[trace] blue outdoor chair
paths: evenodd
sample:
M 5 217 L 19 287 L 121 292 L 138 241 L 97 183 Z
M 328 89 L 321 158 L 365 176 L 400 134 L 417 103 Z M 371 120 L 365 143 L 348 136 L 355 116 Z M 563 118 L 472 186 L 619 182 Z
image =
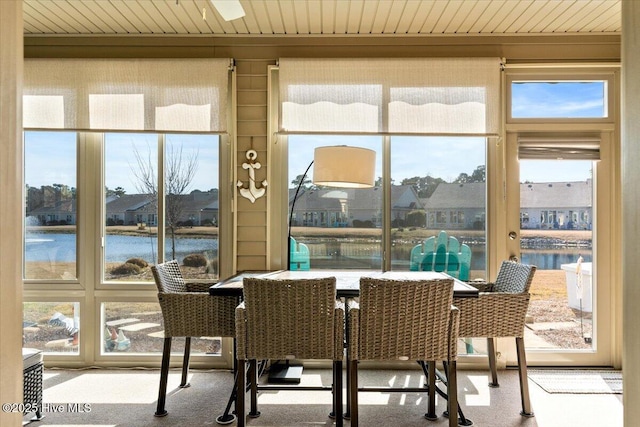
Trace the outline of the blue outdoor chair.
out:
M 290 237 L 290 261 L 289 270 L 296 271 L 305 271 L 310 270 L 310 254 L 308 246 L 303 243 L 299 243 L 292 237 Z
M 417 245 L 411 250 L 410 259 L 410 271 L 431 271 L 444 272 L 457 279 L 468 281 L 470 273 L 471 250 L 467 244 L 460 244 L 456 238 L 448 236 L 445 231 L 440 231 L 439 235 L 430 237 L 423 242 Z

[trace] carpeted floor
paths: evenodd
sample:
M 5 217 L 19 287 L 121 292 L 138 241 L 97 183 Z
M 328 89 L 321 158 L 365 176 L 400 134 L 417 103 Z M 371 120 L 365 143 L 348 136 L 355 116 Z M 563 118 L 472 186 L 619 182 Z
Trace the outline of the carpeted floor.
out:
M 177 388 L 180 378 L 179 370 L 170 372 L 166 407 L 170 414 L 162 418 L 153 417 L 157 401 L 159 370 L 54 370 L 46 369 L 44 379 L 45 419 L 30 423 L 31 427 L 50 426 L 101 426 L 151 427 L 180 426 L 217 426 L 216 417 L 223 413 L 233 382 L 232 372 L 226 371 L 192 371 L 190 379 L 191 387 L 184 389 Z M 489 388 L 487 371 L 459 371 L 459 394 L 465 415 L 478 427 L 615 427 L 622 426 L 622 394 L 549 394 L 530 380 L 531 397 L 535 418 L 520 417 L 520 395 L 517 370 L 499 371 L 500 388 Z M 331 426 L 333 421 L 327 416 L 332 404 L 330 392 L 307 391 L 281 392 L 261 392 L 259 399 L 260 418 L 248 418 L 247 426 Z M 360 427 L 447 426 L 447 419 L 441 416 L 434 422 L 423 418 L 426 408 L 426 396 L 415 393 L 360 393 Z M 361 370 L 360 385 L 389 385 L 418 386 L 425 382 L 421 371 Z M 331 378 L 330 370 L 304 369 L 303 384 L 330 384 Z M 438 397 L 438 415 L 442 414 L 446 403 Z

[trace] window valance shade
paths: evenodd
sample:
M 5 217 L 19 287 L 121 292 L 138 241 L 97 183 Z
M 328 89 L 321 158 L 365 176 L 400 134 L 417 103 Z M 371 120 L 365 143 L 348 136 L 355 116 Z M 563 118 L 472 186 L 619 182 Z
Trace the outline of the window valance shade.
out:
M 599 134 L 548 135 L 540 136 L 536 136 L 523 134 L 518 139 L 518 155 L 519 159 L 553 159 L 576 160 L 600 160 L 600 138 Z
M 23 116 L 24 129 L 54 129 L 108 131 L 199 132 L 223 133 L 227 131 L 227 105 L 230 59 L 25 59 L 24 69 Z
M 287 133 L 305 132 L 334 133 L 348 132 L 365 133 L 479 135 L 498 135 L 500 120 L 500 60 L 496 58 L 417 58 L 395 59 L 295 59 L 283 58 L 279 63 L 280 109 L 280 132 Z

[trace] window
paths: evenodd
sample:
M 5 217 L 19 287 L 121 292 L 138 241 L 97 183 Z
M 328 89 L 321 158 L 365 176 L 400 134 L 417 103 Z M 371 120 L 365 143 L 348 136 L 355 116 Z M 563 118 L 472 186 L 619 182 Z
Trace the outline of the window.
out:
M 219 169 L 219 137 L 211 135 L 168 135 L 112 133 L 105 135 L 105 210 L 106 214 L 105 235 L 105 281 L 153 281 L 147 267 L 160 261 L 159 252 L 163 243 L 165 260 L 178 259 L 184 275 L 190 279 L 215 279 L 218 273 L 218 238 L 219 204 L 218 174 L 214 172 Z M 164 208 L 163 242 L 158 241 L 159 234 L 158 211 L 161 201 Z M 159 169 L 158 146 L 163 146 L 164 166 Z M 158 192 L 162 185 L 165 195 L 163 200 L 158 200 Z M 164 171 L 164 178 L 159 175 L 160 170 Z
M 26 132 L 24 137 L 25 153 L 24 179 L 25 187 L 24 256 L 24 278 L 28 280 L 75 280 L 77 276 L 77 179 L 76 175 L 77 151 L 76 134 L 71 132 Z
M 346 145 L 368 148 L 380 153 L 382 145 L 381 137 L 346 136 L 340 137 L 328 135 L 322 137 L 293 135 L 288 137 L 289 155 L 289 212 L 292 212 L 290 234 L 297 244 L 303 244 L 308 248 L 310 256 L 310 268 L 315 269 L 380 269 L 382 257 L 382 231 L 380 227 L 380 221 L 382 209 L 382 193 L 381 180 L 372 188 L 362 189 L 325 187 L 313 185 L 313 169 L 304 177 L 305 168 L 313 161 L 314 149 L 319 146 L 332 145 Z M 376 176 L 381 176 L 382 158 L 378 155 L 376 159 Z M 292 262 L 294 268 L 299 268 L 297 263 Z M 298 186 L 299 190 L 295 198 Z
M 106 214 L 104 252 L 104 280 L 111 281 L 136 280 L 153 281 L 148 266 L 158 262 L 157 186 L 158 180 L 158 136 L 154 134 L 109 133 L 105 135 L 104 149 L 105 181 L 104 209 Z
M 578 68 L 562 68 L 543 70 L 533 68 L 529 69 L 516 66 L 506 75 L 507 123 L 610 123 L 614 121 L 614 112 L 616 111 L 614 90 L 617 84 L 614 66 L 611 70 L 604 69 L 596 72 Z
M 105 187 L 104 210 L 106 214 L 104 260 L 104 280 L 112 286 L 126 281 L 139 285 L 153 282 L 150 265 L 176 258 L 186 280 L 217 279 L 219 271 L 218 255 L 219 193 L 218 183 L 219 157 L 219 135 L 175 134 L 171 135 L 110 133 L 105 135 L 104 151 L 105 161 Z M 158 304 L 120 300 L 101 303 L 102 355 L 112 355 L 157 352 L 162 350 L 163 334 L 162 317 Z M 220 355 L 221 338 L 202 338 L 194 341 L 193 352 Z
M 25 288 L 25 340 L 61 355 L 71 354 L 89 364 L 100 364 L 101 358 L 160 352 L 162 345 L 162 323 L 150 265 L 171 258 L 179 259 L 184 277 L 190 280 L 215 280 L 220 273 L 220 225 L 225 236 L 231 236 L 231 225 L 220 218 L 230 218 L 230 189 L 219 189 L 218 176 L 231 176 L 228 163 L 219 160 L 229 157 L 227 145 L 220 143 L 227 131 L 230 72 L 230 59 L 127 59 L 26 59 L 24 68 L 25 186 L 24 268 Z M 220 338 L 197 343 L 195 351 L 220 356 Z M 67 336 L 57 323 L 72 324 L 80 331 L 73 336 Z M 72 344 L 56 348 L 48 341 L 64 339 Z M 224 274 L 230 274 L 230 260 L 222 268 Z M 228 252 L 232 241 L 224 238 Z M 227 194 L 220 201 L 219 190 Z
M 521 81 L 511 81 L 511 118 L 608 118 L 607 101 L 607 81 Z
M 218 189 L 220 139 L 219 135 L 119 133 L 96 134 L 27 131 L 25 135 L 25 183 L 24 268 L 25 290 L 24 333 L 26 343 L 58 356 L 77 356 L 81 354 L 83 338 L 98 320 L 102 337 L 93 341 L 101 346 L 100 354 L 107 356 L 122 356 L 162 351 L 162 324 L 150 265 L 173 257 L 179 260 L 183 274 L 188 280 L 215 280 L 219 274 L 219 235 L 220 209 Z M 103 302 L 98 310 L 80 310 L 78 300 L 68 302 L 87 290 L 101 288 Z M 220 355 L 221 339 L 212 337 L 195 346 L 194 352 Z M 97 211 L 89 202 L 78 204 L 77 200 L 93 200 L 95 188 L 103 188 L 103 208 Z M 84 223 L 101 212 L 102 220 L 96 218 L 97 229 L 79 233 Z M 165 209 L 159 212 L 157 194 L 163 187 L 166 195 L 161 201 Z M 138 302 L 141 292 L 148 292 L 152 302 Z M 41 301 L 41 290 L 47 290 L 49 300 Z M 95 263 L 95 253 L 101 253 L 102 265 Z M 95 271 L 102 271 L 101 280 L 95 282 Z M 86 318 L 88 312 L 96 312 L 97 319 Z M 94 172 L 104 169 L 104 181 Z M 127 287 L 117 286 L 127 281 Z
M 486 211 L 485 138 L 405 137 L 390 137 L 390 229 L 383 228 L 383 206 L 382 139 L 378 137 L 326 136 L 321 137 L 292 135 L 288 137 L 289 157 L 289 210 L 291 217 L 291 235 L 297 244 L 305 244 L 309 251 L 311 269 L 343 268 L 382 269 L 382 239 L 391 239 L 390 269 L 409 270 L 410 254 L 413 247 L 444 230 L 464 244 L 470 245 L 472 250 L 472 278 L 484 278 L 486 269 L 486 237 L 484 220 Z M 316 186 L 312 184 L 313 168 L 307 176 L 303 176 L 304 169 L 313 159 L 313 151 L 316 146 L 331 145 L 333 140 L 350 145 L 371 148 L 377 152 L 376 185 L 370 189 L 329 188 Z M 464 159 L 449 155 L 454 150 L 466 151 Z M 429 156 L 414 156 L 415 152 L 428 152 Z M 299 184 L 300 188 L 294 199 Z
M 55 302 L 45 301 L 29 301 L 23 303 L 23 343 L 24 347 L 36 348 L 47 353 L 53 353 L 67 355 L 77 355 L 79 351 L 80 339 L 80 305 L 78 301 L 59 301 Z
M 164 340 L 164 331 L 162 315 L 159 304 L 155 302 L 122 301 L 118 302 L 111 301 L 101 303 L 101 341 L 101 354 L 112 355 L 158 353 L 162 351 Z M 191 341 L 191 351 L 195 353 L 220 355 L 222 342 L 220 338 L 212 337 L 193 337 Z M 175 338 L 172 347 L 173 351 L 177 353 L 184 349 L 184 338 Z
M 287 59 L 281 59 L 278 73 L 280 112 L 278 123 L 280 132 L 288 137 L 289 173 L 289 201 L 292 235 L 298 244 L 308 244 L 312 268 L 331 266 L 339 268 L 349 264 L 353 268 L 409 269 L 409 254 L 414 246 L 431 234 L 449 230 L 466 230 L 457 235 L 464 241 L 473 240 L 477 246 L 477 277 L 484 277 L 486 267 L 484 221 L 486 209 L 486 138 L 498 133 L 500 70 L 498 58 L 414 59 L 401 60 L 373 59 Z M 304 166 L 311 161 L 311 154 L 300 160 L 301 153 L 319 145 L 331 145 L 332 138 L 342 144 L 361 146 L 372 143 L 381 165 L 374 188 L 365 190 L 343 190 L 316 188 L 302 181 Z M 330 246 L 327 242 L 318 243 L 311 230 L 302 235 L 298 226 L 336 228 L 336 237 Z M 294 196 L 298 183 L 304 190 L 300 196 Z M 356 228 L 361 229 L 356 237 L 350 235 Z M 323 215 L 332 220 L 325 224 Z M 465 157 L 451 154 L 465 152 Z M 362 239 L 368 229 L 369 239 Z
M 454 237 L 462 244 L 468 245 L 472 250 L 470 279 L 485 277 L 486 265 L 486 234 L 484 221 L 465 219 L 484 218 L 486 211 L 486 139 L 478 137 L 397 137 L 391 137 L 391 179 L 392 183 L 391 200 L 392 211 L 404 211 L 405 215 L 403 220 L 391 225 L 391 257 L 392 269 L 409 270 L 410 251 L 416 246 L 421 245 L 427 239 L 438 235 L 440 231 L 446 231 L 449 237 Z M 450 155 L 463 152 L 464 156 Z M 434 217 L 436 222 L 425 220 Z M 426 153 L 421 156 L 414 153 Z
M 536 265 L 538 269 L 531 288 L 532 299 L 529 305 L 530 329 L 537 340 L 527 340 L 527 348 L 548 351 L 560 351 L 593 350 L 595 307 L 592 303 L 596 298 L 596 275 L 592 276 L 593 266 L 598 260 L 593 250 L 594 234 L 591 222 L 584 216 L 577 215 L 576 211 L 539 208 L 557 205 L 578 208 L 586 206 L 593 207 L 596 201 L 592 176 L 597 163 L 591 160 L 520 159 L 520 179 L 526 183 L 521 184 L 520 211 L 529 213 L 533 217 L 538 210 L 541 220 L 539 224 L 532 222 L 521 225 L 521 262 Z M 548 321 L 563 327 L 547 328 Z
M 176 259 L 180 262 L 183 276 L 189 279 L 215 279 L 219 276 L 218 247 L 219 240 L 218 225 L 220 216 L 219 207 L 219 190 L 218 179 L 220 166 L 219 161 L 219 137 L 215 135 L 196 135 L 174 134 L 166 136 L 165 163 L 165 260 Z

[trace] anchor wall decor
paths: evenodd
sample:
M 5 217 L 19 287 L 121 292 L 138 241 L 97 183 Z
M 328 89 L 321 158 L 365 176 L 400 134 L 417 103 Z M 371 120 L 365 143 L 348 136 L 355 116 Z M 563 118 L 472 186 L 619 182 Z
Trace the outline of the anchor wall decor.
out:
M 261 168 L 261 164 L 255 160 L 257 159 L 257 151 L 251 149 L 246 152 L 246 158 L 250 161 L 242 164 L 243 169 L 247 169 L 249 176 L 249 188 L 244 188 L 242 181 L 238 180 L 236 185 L 239 189 L 240 195 L 248 199 L 253 203 L 259 198 L 263 196 L 266 192 L 267 180 L 261 181 L 262 187 L 258 188 L 255 181 L 255 170 Z

